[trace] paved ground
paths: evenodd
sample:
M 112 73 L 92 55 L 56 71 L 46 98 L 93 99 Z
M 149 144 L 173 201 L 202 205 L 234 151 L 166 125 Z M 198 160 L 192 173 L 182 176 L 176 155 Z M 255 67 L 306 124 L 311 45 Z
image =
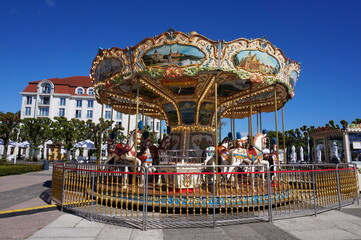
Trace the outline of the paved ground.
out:
M 36 207 L 49 205 L 41 198 L 45 199 L 51 187 L 51 171 L 42 171 L 40 172 L 30 173 L 22 175 L 16 175 L 12 176 L 0 177 L 0 213 L 0 239 L 25 239 L 30 236 L 56 219 L 63 214 L 55 207 L 38 209 L 32 209 Z
M 245 239 L 249 240 L 280 239 L 311 239 L 315 240 L 344 239 L 361 239 L 361 205 L 356 204 L 343 208 L 342 211 L 334 210 L 313 216 L 280 220 L 276 220 L 272 223 L 260 222 L 212 228 L 199 228 L 152 230 L 145 231 L 89 221 L 74 215 L 66 213 L 62 213 L 55 207 L 36 209 L 32 207 L 47 206 L 46 202 L 39 197 L 41 195 L 45 201 L 51 182 L 51 170 L 17 176 L 0 177 L 0 239 L 55 239 L 94 239 L 98 240 L 125 239 L 135 240 L 140 239 L 188 240 L 203 239 L 211 240 L 216 239 Z

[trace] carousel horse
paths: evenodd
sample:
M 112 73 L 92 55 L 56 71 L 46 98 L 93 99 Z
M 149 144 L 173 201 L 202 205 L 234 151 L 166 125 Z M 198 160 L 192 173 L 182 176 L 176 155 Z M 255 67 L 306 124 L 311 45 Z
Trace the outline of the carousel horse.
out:
M 138 157 L 141 161 L 143 166 L 145 166 L 149 168 L 149 170 L 152 171 L 156 169 L 152 166 L 154 165 L 158 165 L 159 163 L 158 152 L 158 148 L 150 138 L 148 132 L 144 132 L 143 135 L 142 147 L 140 153 Z
M 129 168 L 128 165 L 142 166 L 141 165 L 141 160 L 136 157 L 135 148 L 135 144 L 140 144 L 141 134 L 139 130 L 136 133 L 135 129 L 134 131 L 132 131 L 128 140 L 126 144 L 119 144 L 121 143 L 115 144 L 108 144 L 108 156 L 109 156 L 105 164 L 124 164 L 124 187 L 128 186 L 127 185 L 128 176 L 127 172 L 129 172 Z M 139 171 L 139 167 L 136 167 L 136 170 Z
M 168 163 L 168 157 L 166 151 L 171 149 L 172 148 L 172 144 L 170 135 L 166 135 L 168 136 L 165 136 L 159 145 L 158 152 L 158 158 L 159 162 L 164 162 Z
M 228 137 L 225 137 L 221 143 L 216 149 L 212 146 L 205 149 L 203 155 L 204 157 L 204 154 L 206 158 L 204 161 L 204 171 L 207 172 L 212 172 L 216 163 L 215 162 L 215 151 L 218 151 L 218 165 L 226 165 L 228 164 L 229 152 L 228 147 L 230 140 Z M 225 172 L 226 168 L 227 167 L 220 167 L 220 172 Z
M 158 148 L 149 137 L 149 132 L 147 132 L 147 131 L 143 133 L 143 137 L 142 146 L 140 153 L 138 157 L 141 161 L 142 166 L 146 167 L 150 173 L 154 173 L 158 170 L 153 165 L 159 165 Z M 142 175 L 141 180 L 141 186 L 143 186 L 145 182 L 145 177 L 146 176 Z
M 264 143 L 265 143 L 266 133 L 262 132 L 263 133 L 258 133 L 254 138 L 253 145 L 249 145 L 247 152 L 248 159 L 251 160 L 253 166 L 258 165 L 262 166 L 263 170 L 265 170 L 264 168 L 268 169 L 269 167 L 269 162 L 263 159 L 263 150 L 266 147 Z M 264 178 L 264 174 L 262 174 L 263 179 Z
M 219 146 L 215 149 L 213 146 L 206 148 L 203 155 L 205 155 L 206 158 L 204 162 L 204 165 L 215 165 L 215 160 L 214 156 L 215 150 L 219 151 L 218 152 L 218 156 L 219 160 L 218 165 L 226 165 L 228 164 L 228 160 L 229 154 L 228 145 L 230 141 L 228 137 L 225 137 Z M 224 170 L 223 167 L 222 170 Z
M 252 164 L 252 162 L 248 157 L 247 151 L 243 146 L 246 140 L 242 139 L 237 139 L 236 146 L 236 148 L 230 150 L 230 156 L 229 165 L 233 165 L 229 167 L 227 171 L 228 172 L 227 176 L 227 180 L 228 180 L 234 177 L 234 175 L 230 173 L 233 172 L 244 163 L 245 163 L 248 165 Z M 245 171 L 248 171 L 248 168 L 246 168 Z

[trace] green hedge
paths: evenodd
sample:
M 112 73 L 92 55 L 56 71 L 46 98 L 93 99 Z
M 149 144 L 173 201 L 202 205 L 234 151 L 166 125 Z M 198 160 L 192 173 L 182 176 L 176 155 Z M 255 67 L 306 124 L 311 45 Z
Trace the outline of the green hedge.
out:
M 31 172 L 40 171 L 44 168 L 43 167 L 42 165 L 36 165 L 18 164 L 14 164 L 10 165 L 6 164 L 7 165 L 0 165 L 0 176 L 15 175 L 23 174 L 26 173 Z

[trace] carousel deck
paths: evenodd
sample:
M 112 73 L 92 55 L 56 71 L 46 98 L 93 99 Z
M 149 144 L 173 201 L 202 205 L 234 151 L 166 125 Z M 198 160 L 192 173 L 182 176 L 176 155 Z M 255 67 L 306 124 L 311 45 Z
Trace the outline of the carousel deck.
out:
M 269 195 L 267 184 L 262 180 L 251 183 L 245 181 L 221 182 L 217 184 L 209 183 L 204 183 L 192 188 L 177 188 L 173 185 L 164 183 L 160 185 L 154 180 L 145 185 L 135 184 L 124 184 L 112 180 L 107 183 L 97 184 L 95 191 L 95 196 L 100 202 L 104 199 L 108 199 L 112 202 L 123 203 L 134 203 L 144 205 L 144 204 L 161 207 L 174 207 L 181 208 L 185 207 L 200 208 L 210 208 L 215 205 L 229 207 L 256 206 L 267 205 L 270 200 L 273 202 L 285 202 L 292 201 L 292 191 L 288 184 L 273 182 L 270 188 L 271 190 Z

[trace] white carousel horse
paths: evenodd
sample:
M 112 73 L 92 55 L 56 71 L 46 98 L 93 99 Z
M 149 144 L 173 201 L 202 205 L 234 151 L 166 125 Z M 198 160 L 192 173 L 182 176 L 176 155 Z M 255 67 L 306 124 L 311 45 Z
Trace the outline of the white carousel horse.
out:
M 218 158 L 219 160 L 218 165 L 227 165 L 228 163 L 229 154 L 228 145 L 230 140 L 227 136 L 226 139 L 225 137 L 219 147 L 216 149 L 212 146 L 207 148 L 204 152 L 206 154 L 206 158 L 204 162 L 204 167 L 205 167 L 204 171 L 208 172 L 212 172 L 214 168 L 215 164 L 215 152 L 217 149 L 218 153 Z M 228 169 L 225 167 L 220 167 L 221 172 L 224 172 Z
M 252 162 L 252 165 L 258 165 L 262 166 L 263 170 L 265 171 L 265 170 L 269 168 L 269 162 L 263 159 L 263 149 L 265 149 L 265 142 L 266 134 L 260 133 L 258 133 L 254 138 L 253 145 L 250 145 L 248 150 L 247 153 L 249 160 L 253 161 Z M 264 178 L 264 174 L 262 174 L 263 179 Z
M 240 139 L 241 140 L 237 140 L 236 147 L 236 148 L 230 150 L 230 156 L 229 165 L 233 165 L 228 168 L 227 172 L 229 172 L 227 175 L 227 180 L 228 180 L 232 177 L 233 179 L 234 175 L 230 173 L 233 172 L 234 172 L 236 168 L 240 167 L 242 163 L 246 163 L 248 165 L 252 164 L 252 160 L 248 159 L 247 151 L 243 146 L 244 141 Z M 248 167 L 244 170 L 248 171 Z

